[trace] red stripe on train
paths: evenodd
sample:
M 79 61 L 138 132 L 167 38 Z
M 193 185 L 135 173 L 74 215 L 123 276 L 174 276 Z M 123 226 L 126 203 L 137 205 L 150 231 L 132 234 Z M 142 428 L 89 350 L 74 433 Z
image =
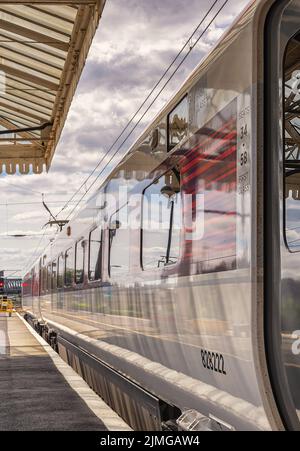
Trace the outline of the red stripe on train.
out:
M 232 144 L 233 138 L 237 137 L 236 136 L 236 131 L 229 133 L 226 137 L 204 152 L 200 154 L 198 152 L 197 154 L 194 159 L 193 159 L 188 163 L 184 166 L 182 168 L 182 172 L 186 172 L 198 163 L 202 161 L 206 156 L 210 156 L 214 153 L 226 146 L 226 144 Z M 212 160 L 213 161 L 218 161 L 220 155 L 216 155 Z M 204 147 L 203 143 L 200 143 L 199 147 Z M 236 141 L 235 139 L 234 145 L 236 145 Z
M 201 174 L 206 171 L 213 166 L 213 163 L 209 162 L 202 166 L 197 170 L 193 172 L 194 173 L 187 177 L 184 176 L 183 186 L 193 179 Z M 232 154 L 236 151 L 236 146 L 233 146 L 218 158 L 222 161 Z

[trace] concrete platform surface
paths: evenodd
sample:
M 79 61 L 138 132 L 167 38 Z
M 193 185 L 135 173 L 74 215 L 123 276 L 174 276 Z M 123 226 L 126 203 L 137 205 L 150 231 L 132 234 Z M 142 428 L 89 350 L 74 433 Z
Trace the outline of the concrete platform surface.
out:
M 57 431 L 84 431 L 131 430 L 120 417 L 107 406 L 88 386 L 52 349 L 19 315 L 15 314 L 10 318 L 5 314 L 0 314 L 0 431 L 48 430 Z

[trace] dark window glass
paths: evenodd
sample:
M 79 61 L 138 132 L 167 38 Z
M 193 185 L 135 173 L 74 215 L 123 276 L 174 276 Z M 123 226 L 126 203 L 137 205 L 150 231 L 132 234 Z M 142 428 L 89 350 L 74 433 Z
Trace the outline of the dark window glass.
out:
M 59 288 L 63 288 L 64 282 L 64 266 L 63 255 L 59 256 L 57 266 L 58 264 L 57 271 L 57 287 Z
M 159 268 L 177 263 L 180 253 L 180 241 L 182 226 L 182 213 L 179 174 L 174 171 L 170 171 L 152 184 L 144 191 L 142 213 L 142 260 L 144 269 Z
M 170 150 L 174 147 L 188 135 L 188 97 L 186 96 L 174 110 L 169 114 L 168 121 L 168 127 L 169 135 L 168 146 Z
M 110 217 L 109 242 L 109 266 L 110 276 L 114 276 L 119 274 L 128 272 L 129 268 L 130 242 L 130 232 L 127 223 L 126 207 L 124 207 Z
M 290 251 L 295 252 L 300 251 L 300 143 L 300 115 L 299 111 L 300 95 L 300 65 L 298 61 L 299 57 L 299 43 L 300 37 L 298 34 L 289 44 L 286 55 L 285 80 L 285 144 L 285 203 L 286 209 L 285 223 L 286 241 Z M 297 57 L 297 64 L 293 63 Z
M 74 278 L 74 266 L 75 268 L 74 261 L 74 252 L 73 248 L 71 248 L 65 252 L 65 284 L 66 286 L 70 286 L 73 284 Z
M 90 233 L 89 242 L 89 280 L 92 281 L 99 280 L 101 277 L 101 263 L 102 255 L 101 248 L 102 232 L 100 228 L 97 228 Z
M 85 241 L 82 239 L 81 241 L 77 242 L 76 247 L 76 265 L 75 278 L 76 284 L 80 284 L 83 283 L 84 279 L 84 253 Z

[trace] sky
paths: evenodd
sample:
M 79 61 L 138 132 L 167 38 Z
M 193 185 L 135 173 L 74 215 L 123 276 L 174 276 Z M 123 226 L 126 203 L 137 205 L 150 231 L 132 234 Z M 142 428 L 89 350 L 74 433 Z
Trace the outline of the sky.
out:
M 1 199 L 0 204 L 0 269 L 7 270 L 6 275 L 22 275 L 40 254 L 55 234 L 56 228 L 44 227 L 49 219 L 49 215 L 42 205 L 42 195 L 53 213 L 57 214 L 64 204 L 81 185 L 99 161 L 103 161 L 95 177 L 108 159 L 107 152 L 114 140 L 122 130 L 196 27 L 214 0 L 107 0 L 99 28 L 94 39 L 85 68 L 69 113 L 68 118 L 49 173 L 38 175 L 26 175 L 0 176 Z M 234 19 L 248 3 L 248 0 L 229 0 L 226 6 L 194 49 L 182 67 L 142 121 L 135 134 L 119 151 L 123 154 L 164 105 L 176 92 L 187 77 L 232 23 Z M 75 203 L 70 203 L 67 209 L 59 216 L 62 220 L 72 209 Z M 24 234 L 31 236 L 20 238 L 14 238 L 9 235 Z M 79 200 L 84 191 L 82 190 L 73 201 Z M 86 187 L 93 181 L 92 177 Z

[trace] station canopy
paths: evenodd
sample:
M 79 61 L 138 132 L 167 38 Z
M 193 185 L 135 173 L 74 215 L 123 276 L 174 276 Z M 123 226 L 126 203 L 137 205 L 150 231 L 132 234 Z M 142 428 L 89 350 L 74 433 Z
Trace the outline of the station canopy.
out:
M 40 0 L 4 2 L 0 0 L 0 173 L 13 174 L 17 172 L 24 174 L 31 172 L 41 173 L 44 167 L 49 168 L 66 119 L 84 65 L 105 4 L 105 0 L 64 1 L 60 0 Z

